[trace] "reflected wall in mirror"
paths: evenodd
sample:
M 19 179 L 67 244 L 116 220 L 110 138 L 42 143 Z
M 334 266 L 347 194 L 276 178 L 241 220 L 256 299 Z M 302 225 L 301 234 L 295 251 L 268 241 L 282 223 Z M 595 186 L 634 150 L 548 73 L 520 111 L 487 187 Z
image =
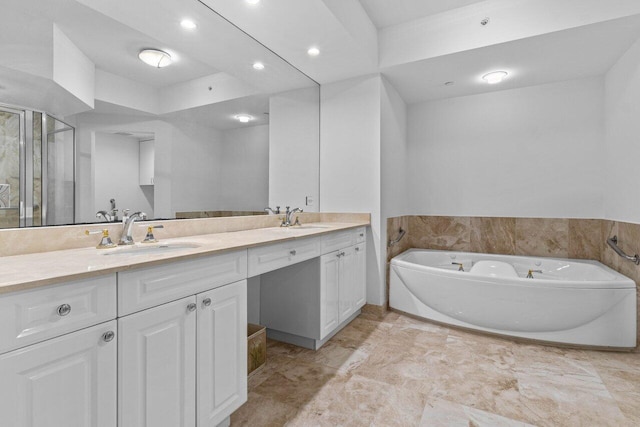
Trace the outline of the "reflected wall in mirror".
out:
M 0 103 L 7 106 L 0 117 L 0 206 L 0 228 L 120 220 L 125 210 L 146 212 L 149 218 L 164 218 L 264 214 L 265 206 L 293 206 L 317 212 L 319 203 L 319 85 L 198 1 L 146 0 L 6 0 L 0 20 Z M 164 68 L 151 67 L 137 58 L 140 51 L 147 48 L 159 49 L 171 55 L 172 63 Z M 36 115 L 49 117 L 48 144 L 39 143 L 33 125 Z M 185 29 L 179 24 L 186 16 L 196 23 L 196 29 Z M 19 145 L 30 138 L 28 150 L 21 154 Z M 262 70 L 253 68 L 255 61 L 265 65 Z M 31 120 L 18 118 L 35 111 Z M 16 161 L 10 165 L 5 161 L 11 156 Z

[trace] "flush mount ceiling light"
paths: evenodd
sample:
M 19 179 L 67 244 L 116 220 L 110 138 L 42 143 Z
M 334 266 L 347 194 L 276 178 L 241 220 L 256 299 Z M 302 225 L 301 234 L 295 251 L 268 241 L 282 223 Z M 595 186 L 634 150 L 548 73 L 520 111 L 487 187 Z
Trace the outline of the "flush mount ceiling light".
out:
M 310 56 L 314 57 L 319 55 L 320 54 L 320 50 L 316 47 L 310 47 L 307 52 L 309 56 Z
M 233 117 L 241 123 L 247 123 L 252 120 L 253 120 L 253 117 L 250 115 L 244 114 L 240 114 Z
M 482 78 L 489 84 L 497 84 L 502 82 L 508 75 L 509 74 L 505 71 L 495 71 L 484 75 Z
M 259 3 L 261 1 L 259 0 L 245 0 L 247 3 L 251 5 L 255 5 Z
M 196 28 L 197 26 L 194 21 L 187 19 L 185 19 L 181 21 L 180 24 L 184 29 L 192 30 Z
M 265 67 L 263 63 L 259 62 L 256 62 L 253 64 L 253 68 L 256 70 L 263 70 Z
M 165 67 L 171 65 L 172 59 L 170 55 L 166 52 L 160 50 L 154 49 L 145 49 L 139 52 L 139 59 L 149 65 L 154 67 L 159 68 Z

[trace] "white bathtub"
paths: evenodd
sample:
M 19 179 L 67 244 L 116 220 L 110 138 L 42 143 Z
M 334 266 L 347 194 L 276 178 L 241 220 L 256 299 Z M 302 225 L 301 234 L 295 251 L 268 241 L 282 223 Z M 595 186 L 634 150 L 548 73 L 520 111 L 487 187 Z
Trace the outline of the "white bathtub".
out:
M 636 347 L 636 286 L 634 281 L 595 261 L 497 255 L 429 250 L 411 249 L 392 259 L 390 275 L 390 306 L 395 309 L 430 320 L 491 333 L 557 343 L 587 346 L 630 348 Z M 534 278 L 527 278 L 528 270 L 541 270 L 532 274 Z M 452 263 L 460 263 L 465 271 L 458 271 L 460 266 Z

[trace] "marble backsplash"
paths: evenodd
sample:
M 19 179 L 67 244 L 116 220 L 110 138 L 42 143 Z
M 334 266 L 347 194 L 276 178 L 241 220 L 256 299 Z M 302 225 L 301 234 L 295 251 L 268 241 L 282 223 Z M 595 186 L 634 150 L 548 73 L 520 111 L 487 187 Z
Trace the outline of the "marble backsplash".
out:
M 387 219 L 387 239 L 395 239 L 401 226 L 407 232 L 405 236 L 398 244 L 387 249 L 387 291 L 389 280 L 389 261 L 398 254 L 410 248 L 433 249 L 513 255 L 538 256 L 597 260 L 635 281 L 637 286 L 640 282 L 640 267 L 619 257 L 606 243 L 607 238 L 617 235 L 620 248 L 630 255 L 640 253 L 640 224 L 594 219 L 517 218 L 509 217 L 464 217 L 442 216 L 405 216 Z M 640 316 L 638 330 L 640 343 Z

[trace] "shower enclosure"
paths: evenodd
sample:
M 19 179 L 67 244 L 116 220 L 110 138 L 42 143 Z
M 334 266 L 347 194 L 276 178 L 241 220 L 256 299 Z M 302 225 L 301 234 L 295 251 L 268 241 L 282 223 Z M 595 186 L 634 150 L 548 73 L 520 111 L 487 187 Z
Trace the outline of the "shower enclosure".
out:
M 74 222 L 75 210 L 75 129 L 60 120 L 42 112 L 0 104 L 0 228 L 9 228 L 48 225 L 70 224 Z

